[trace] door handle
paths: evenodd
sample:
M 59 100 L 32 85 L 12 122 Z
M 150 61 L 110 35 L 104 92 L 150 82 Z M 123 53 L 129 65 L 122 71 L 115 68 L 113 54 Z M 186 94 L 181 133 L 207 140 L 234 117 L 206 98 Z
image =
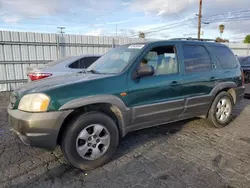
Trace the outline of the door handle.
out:
M 181 84 L 179 82 L 175 81 L 174 81 L 169 85 L 174 86 L 179 86 Z
M 210 80 L 213 81 L 215 80 L 215 77 L 210 77 Z

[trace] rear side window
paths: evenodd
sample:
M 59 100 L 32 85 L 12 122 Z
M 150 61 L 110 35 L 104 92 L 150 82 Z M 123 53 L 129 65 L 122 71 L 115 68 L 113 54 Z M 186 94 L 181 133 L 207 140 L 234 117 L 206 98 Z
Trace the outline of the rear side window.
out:
M 185 66 L 185 70 L 187 73 L 194 72 L 200 72 L 205 71 L 213 69 L 212 68 L 211 58 L 208 52 L 204 46 L 194 45 L 184 45 L 183 48 L 184 60 Z
M 84 59 L 84 63 L 85 65 L 84 64 L 85 68 L 87 68 L 99 58 L 100 57 L 88 57 Z
M 81 59 L 76 61 L 68 66 L 71 68 L 76 69 L 85 69 L 89 67 L 92 63 L 96 61 L 99 57 L 85 57 Z
M 81 69 L 81 65 L 80 61 L 82 60 L 78 60 L 69 65 L 69 68 L 76 69 Z
M 210 48 L 215 56 L 221 68 L 226 69 L 232 69 L 237 67 L 238 63 L 236 57 L 227 47 L 219 46 L 210 46 Z

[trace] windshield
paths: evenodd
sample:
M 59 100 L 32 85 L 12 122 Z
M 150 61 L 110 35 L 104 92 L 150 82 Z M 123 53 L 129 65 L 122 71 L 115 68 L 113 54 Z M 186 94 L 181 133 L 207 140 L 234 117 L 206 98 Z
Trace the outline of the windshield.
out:
M 87 71 L 92 71 L 93 73 L 93 70 L 98 73 L 105 74 L 116 74 L 121 72 L 128 66 L 132 59 L 138 55 L 144 45 L 127 45 L 125 46 L 117 47 L 110 50 L 104 55 L 96 61 L 89 67 L 88 67 Z

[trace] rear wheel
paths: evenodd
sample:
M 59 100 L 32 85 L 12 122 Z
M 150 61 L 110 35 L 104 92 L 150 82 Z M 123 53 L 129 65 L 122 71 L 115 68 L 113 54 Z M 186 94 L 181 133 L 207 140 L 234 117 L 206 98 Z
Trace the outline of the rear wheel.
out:
M 75 121 L 71 123 L 65 131 L 62 138 L 61 147 L 63 153 L 67 160 L 75 167 L 84 170 L 88 170 L 96 168 L 104 164 L 110 160 L 116 149 L 118 145 L 119 139 L 119 134 L 117 126 L 113 120 L 108 116 L 104 114 L 97 112 L 91 112 L 91 113 L 80 115 Z
M 227 92 L 220 92 L 215 98 L 210 108 L 207 120 L 207 123 L 215 127 L 219 128 L 224 127 L 230 123 L 232 119 L 232 112 L 234 104 L 231 95 Z

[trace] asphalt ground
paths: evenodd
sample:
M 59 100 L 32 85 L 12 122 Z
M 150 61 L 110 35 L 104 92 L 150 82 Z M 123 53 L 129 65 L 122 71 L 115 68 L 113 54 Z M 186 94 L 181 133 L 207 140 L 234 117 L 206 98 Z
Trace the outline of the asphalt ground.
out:
M 97 169 L 88 172 L 84 172 L 71 167 L 64 158 L 59 148 L 52 152 L 23 145 L 19 139 L 10 132 L 10 127 L 7 121 L 6 103 L 0 103 L 0 187 L 26 187 L 30 188 L 71 187 L 104 188 L 121 188 L 125 187 L 138 188 L 159 188 L 163 187 L 176 188 L 238 188 L 246 188 L 250 187 L 250 100 L 244 98 L 241 103 L 237 106 L 234 112 L 234 121 L 227 127 L 220 129 L 213 128 L 206 125 L 203 120 L 195 119 L 180 122 L 137 131 L 129 134 L 122 140 L 116 153 L 111 161 L 107 164 Z

